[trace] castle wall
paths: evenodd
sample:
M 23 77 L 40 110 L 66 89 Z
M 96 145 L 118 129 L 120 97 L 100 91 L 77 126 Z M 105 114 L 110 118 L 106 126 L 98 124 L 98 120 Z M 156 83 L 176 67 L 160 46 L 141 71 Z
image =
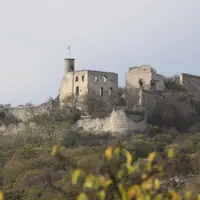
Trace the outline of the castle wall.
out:
M 126 74 L 126 87 L 129 91 L 140 88 L 139 82 L 140 78 L 143 82 L 143 86 L 145 90 L 150 91 L 164 91 L 165 89 L 164 78 L 165 77 L 161 75 L 156 73 L 155 69 L 154 71 L 150 66 L 142 66 L 140 67 L 135 67 L 129 68 L 129 70 Z
M 152 80 L 155 81 L 155 87 L 151 89 L 153 89 L 155 91 L 164 91 L 165 89 L 164 76 L 161 75 L 154 72 L 152 74 Z
M 115 102 L 117 102 L 119 97 L 118 96 L 118 75 L 115 73 L 106 72 L 94 71 L 88 71 L 88 87 L 89 95 L 94 95 L 97 97 L 101 97 L 101 87 L 103 90 L 102 98 L 107 99 L 109 99 Z
M 200 76 L 192 75 L 183 73 L 181 74 L 180 75 L 180 84 L 184 86 L 190 93 L 198 98 L 200 98 Z
M 73 91 L 74 94 L 76 94 L 77 86 L 79 89 L 79 95 L 82 96 L 83 96 L 88 93 L 88 71 L 86 70 L 82 70 L 84 71 L 80 71 L 70 72 L 66 73 L 61 83 L 60 92 L 59 90 L 60 97 L 60 101 L 61 105 L 62 103 L 65 99 L 67 96 L 71 96 L 72 94 L 72 88 L 74 88 Z
M 78 91 L 78 95 L 80 99 L 84 96 L 88 94 L 92 96 L 99 97 L 101 96 L 101 92 L 103 93 L 102 97 L 104 100 L 108 99 L 113 101 L 116 102 L 118 101 L 118 75 L 115 73 L 87 70 L 82 70 L 80 71 L 70 72 L 66 73 L 62 81 L 60 89 L 60 101 L 61 105 L 67 96 L 71 96 L 72 94 L 72 88 L 74 88 L 73 91 L 74 94 L 77 95 L 77 89 Z
M 147 116 L 151 116 L 152 113 L 155 108 L 157 103 L 163 100 L 164 100 L 164 96 L 161 94 L 156 92 L 144 91 L 143 92 L 143 104 L 146 109 L 147 109 Z M 128 110 L 132 110 L 134 105 L 138 103 L 139 99 L 139 89 L 132 89 L 131 91 L 127 91 L 128 96 L 127 103 Z
M 129 68 L 129 70 L 126 74 L 126 89 L 130 90 L 133 89 L 140 89 L 139 80 L 142 79 L 144 84 L 144 89 L 149 90 L 150 88 L 150 84 L 152 77 L 152 73 L 150 67 L 146 67 L 147 66 L 143 67 L 137 67 Z
M 49 108 L 52 106 L 48 103 L 46 103 L 36 106 L 31 107 L 25 106 L 12 107 L 8 109 L 8 112 L 6 112 L 6 115 L 13 115 L 18 119 L 23 120 L 21 121 L 25 122 L 32 118 L 34 112 L 34 115 L 38 115 L 49 112 Z
M 81 128 L 85 131 L 90 131 L 94 133 L 99 133 L 108 132 L 122 134 L 129 131 L 138 132 L 136 131 L 144 132 L 146 129 L 147 124 L 146 123 L 146 119 L 139 122 L 134 122 L 132 118 L 127 116 L 124 110 L 122 108 L 121 110 L 113 111 L 109 117 L 102 119 L 97 118 L 95 119 L 88 118 L 79 120 L 75 126 L 77 128 Z

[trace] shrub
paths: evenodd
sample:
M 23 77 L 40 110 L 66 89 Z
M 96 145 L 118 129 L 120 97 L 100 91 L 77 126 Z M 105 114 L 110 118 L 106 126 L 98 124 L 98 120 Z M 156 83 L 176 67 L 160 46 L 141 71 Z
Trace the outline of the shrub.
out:
M 79 147 L 81 142 L 81 138 L 80 133 L 79 133 L 76 131 L 71 130 L 67 130 L 63 135 L 61 139 L 60 144 L 67 148 L 74 148 Z
M 195 147 L 195 143 L 193 141 L 189 140 L 185 140 L 184 142 L 180 144 L 181 149 L 181 153 L 182 152 L 186 154 L 190 154 L 195 152 L 196 148 Z
M 82 185 L 82 192 L 80 192 L 77 199 L 84 200 L 92 199 L 109 200 L 119 199 L 122 200 L 147 199 L 168 199 L 177 200 L 182 199 L 181 195 L 177 193 L 175 188 L 169 188 L 165 189 L 160 181 L 162 176 L 164 167 L 169 160 L 173 158 L 174 154 L 172 149 L 167 152 L 168 161 L 163 166 L 155 162 L 157 155 L 153 152 L 148 155 L 146 163 L 142 173 L 140 174 L 140 178 L 132 178 L 134 173 L 137 173 L 137 164 L 132 162 L 132 154 L 128 151 L 117 148 L 108 147 L 105 151 L 105 161 L 107 165 L 107 174 L 105 175 L 86 174 L 79 169 L 75 170 L 72 176 L 72 183 L 78 185 Z M 191 192 L 186 190 L 183 195 L 184 199 L 190 199 L 192 195 Z M 81 178 L 82 182 L 78 182 Z M 127 181 L 128 178 L 130 178 L 128 182 Z
M 164 149 L 167 145 L 172 143 L 173 139 L 174 138 L 170 135 L 168 134 L 159 134 L 161 135 L 157 135 L 152 138 L 153 144 L 154 142 L 155 150 L 158 152 L 163 152 Z
M 148 129 L 148 133 L 147 133 L 149 137 L 153 137 L 157 135 L 157 134 L 161 134 L 162 133 L 162 129 L 157 126 L 149 125 L 147 126 L 149 126 Z

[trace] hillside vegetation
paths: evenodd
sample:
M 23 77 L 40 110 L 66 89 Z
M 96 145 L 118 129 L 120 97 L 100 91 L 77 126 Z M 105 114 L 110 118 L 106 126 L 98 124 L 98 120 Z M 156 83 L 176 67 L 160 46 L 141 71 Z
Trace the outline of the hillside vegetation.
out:
M 184 185 L 177 182 L 170 182 L 168 186 L 180 192 L 184 192 L 186 187 L 195 193 L 200 193 L 199 185 L 200 159 L 200 133 L 192 134 L 179 134 L 175 132 L 163 132 L 163 130 L 157 127 L 150 127 L 147 135 L 140 134 L 136 135 L 129 134 L 119 141 L 118 139 L 107 134 L 99 136 L 87 133 L 77 132 L 73 132 L 70 128 L 70 124 L 63 123 L 63 128 L 60 129 L 60 133 L 56 135 L 53 139 L 48 137 L 45 139 L 39 135 L 33 135 L 28 132 L 22 135 L 16 135 L 0 136 L 0 186 L 2 191 L 4 191 L 5 199 L 14 200 L 19 199 L 28 200 L 37 199 L 41 200 L 66 199 L 76 199 L 77 195 L 82 191 L 81 187 L 76 185 L 72 185 L 71 179 L 73 170 L 82 169 L 86 174 L 105 175 L 108 173 L 104 157 L 104 150 L 109 145 L 114 147 L 118 146 L 127 149 L 133 155 L 133 161 L 137 161 L 142 166 L 142 158 L 146 158 L 150 152 L 157 152 L 161 157 L 165 155 L 167 149 L 171 148 L 175 148 L 176 155 L 175 159 L 171 160 L 171 164 L 165 170 L 165 175 L 164 180 L 169 180 L 170 177 L 178 176 L 184 179 Z M 58 145 L 62 147 L 57 155 L 52 157 L 51 153 L 53 145 Z M 125 183 L 129 183 L 134 177 L 130 176 L 124 178 Z M 134 181 L 139 175 L 135 174 Z

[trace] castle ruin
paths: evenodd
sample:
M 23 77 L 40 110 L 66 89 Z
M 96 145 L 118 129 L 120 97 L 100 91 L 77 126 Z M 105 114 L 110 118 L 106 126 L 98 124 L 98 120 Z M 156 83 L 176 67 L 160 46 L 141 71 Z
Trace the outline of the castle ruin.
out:
M 90 70 L 75 70 L 75 59 L 70 58 L 66 58 L 64 61 L 64 76 L 62 80 L 60 89 L 59 94 L 60 100 L 60 104 L 61 108 L 62 106 L 65 102 L 66 97 L 69 96 L 76 95 L 74 96 L 78 99 L 82 99 L 80 98 L 86 96 L 91 96 L 106 100 L 111 100 L 115 103 L 117 103 L 118 99 L 118 74 L 111 72 L 106 72 Z

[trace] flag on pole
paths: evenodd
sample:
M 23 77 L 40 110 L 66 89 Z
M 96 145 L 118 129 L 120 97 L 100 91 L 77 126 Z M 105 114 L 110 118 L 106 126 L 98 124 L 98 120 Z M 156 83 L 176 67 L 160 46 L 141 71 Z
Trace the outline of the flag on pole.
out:
M 69 49 L 69 59 L 71 56 L 71 46 L 69 45 L 67 49 L 68 51 Z

